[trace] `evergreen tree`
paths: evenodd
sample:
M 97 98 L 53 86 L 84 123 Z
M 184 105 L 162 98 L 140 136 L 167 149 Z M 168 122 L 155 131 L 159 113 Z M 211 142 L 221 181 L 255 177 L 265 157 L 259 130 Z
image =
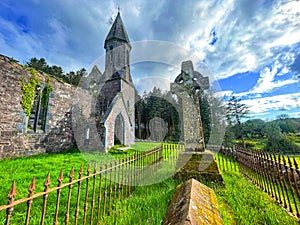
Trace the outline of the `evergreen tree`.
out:
M 38 71 L 46 73 L 50 75 L 63 81 L 73 85 L 78 86 L 79 83 L 82 77 L 86 74 L 86 70 L 83 68 L 75 72 L 73 71 L 67 72 L 69 73 L 64 74 L 63 70 L 60 66 L 52 65 L 53 66 L 48 65 L 45 59 L 43 58 L 38 59 L 35 57 L 33 58 L 31 58 L 25 65 L 36 69 Z
M 241 99 L 239 99 L 236 97 L 232 95 L 228 101 L 227 104 L 226 109 L 227 113 L 226 114 L 229 124 L 230 125 L 234 125 L 236 124 L 238 128 L 240 137 L 241 138 L 243 147 L 245 147 L 245 144 L 243 130 L 242 118 L 245 118 L 246 116 L 249 112 L 248 107 L 244 104 L 241 103 Z

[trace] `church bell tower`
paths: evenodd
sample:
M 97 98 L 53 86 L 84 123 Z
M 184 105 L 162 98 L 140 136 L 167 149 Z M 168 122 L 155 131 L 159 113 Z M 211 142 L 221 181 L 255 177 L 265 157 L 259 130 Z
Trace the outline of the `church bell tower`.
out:
M 125 80 L 128 82 L 133 82 L 130 73 L 130 55 L 131 47 L 130 42 L 119 12 L 118 12 L 117 16 L 105 40 L 104 47 L 106 51 L 105 67 L 105 71 L 109 77 L 114 78 L 120 78 Z

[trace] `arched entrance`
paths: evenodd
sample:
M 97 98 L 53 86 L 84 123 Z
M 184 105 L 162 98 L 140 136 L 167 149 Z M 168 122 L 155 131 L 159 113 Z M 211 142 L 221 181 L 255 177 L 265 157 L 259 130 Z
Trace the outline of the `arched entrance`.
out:
M 119 144 L 125 144 L 125 129 L 124 119 L 121 113 L 119 113 L 115 120 L 114 135 L 114 145 Z

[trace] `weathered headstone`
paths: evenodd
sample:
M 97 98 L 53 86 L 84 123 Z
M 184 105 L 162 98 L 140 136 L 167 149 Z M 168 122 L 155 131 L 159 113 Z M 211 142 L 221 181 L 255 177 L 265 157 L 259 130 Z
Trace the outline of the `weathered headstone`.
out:
M 177 187 L 174 195 L 170 203 L 166 214 L 162 224 L 165 225 L 195 225 L 199 224 L 203 225 L 208 224 L 217 224 L 221 225 L 223 223 L 218 207 L 218 203 L 214 191 L 208 187 L 198 181 L 194 179 L 191 179 L 186 182 L 181 184 Z

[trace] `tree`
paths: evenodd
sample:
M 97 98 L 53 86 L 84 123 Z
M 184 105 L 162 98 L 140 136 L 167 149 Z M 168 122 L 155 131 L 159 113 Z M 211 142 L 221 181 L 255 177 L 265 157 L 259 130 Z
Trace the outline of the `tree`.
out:
M 266 122 L 260 119 L 250 119 L 252 120 L 247 120 L 244 124 L 243 129 L 244 135 L 248 136 L 250 138 L 261 138 L 263 137 L 263 133 L 262 131 L 266 123 Z
M 41 72 L 43 72 L 53 76 L 66 82 L 73 85 L 78 86 L 81 79 L 86 73 L 86 70 L 83 68 L 75 72 L 71 71 L 65 74 L 64 74 L 63 70 L 60 66 L 52 65 L 53 66 L 48 65 L 45 59 L 43 58 L 38 59 L 34 57 L 35 58 L 31 58 L 25 65 L 36 69 L 37 70 Z
M 36 57 L 32 58 L 31 58 L 28 63 L 27 61 L 25 65 L 26 65 L 30 67 L 35 68 L 37 70 L 41 72 L 47 72 L 45 71 L 48 66 L 46 60 L 43 58 L 38 59 Z
M 167 132 L 165 140 L 170 141 L 179 141 L 180 135 L 180 122 L 179 115 L 175 107 L 176 103 L 177 104 L 171 93 L 169 92 L 162 93 L 161 89 L 154 87 L 152 91 L 148 92 L 144 92 L 143 96 L 135 105 L 136 134 L 138 138 L 145 139 L 149 138 L 150 134 L 150 128 L 149 124 L 152 119 L 156 117 L 162 118 L 167 125 Z
M 226 109 L 227 113 L 226 114 L 229 125 L 237 125 L 237 126 L 239 130 L 239 134 L 242 141 L 242 144 L 245 148 L 245 144 L 243 130 L 243 125 L 241 121 L 243 117 L 244 119 L 249 112 L 248 108 L 245 104 L 241 103 L 241 99 L 239 99 L 233 95 L 232 95 L 228 101 L 227 104 Z

